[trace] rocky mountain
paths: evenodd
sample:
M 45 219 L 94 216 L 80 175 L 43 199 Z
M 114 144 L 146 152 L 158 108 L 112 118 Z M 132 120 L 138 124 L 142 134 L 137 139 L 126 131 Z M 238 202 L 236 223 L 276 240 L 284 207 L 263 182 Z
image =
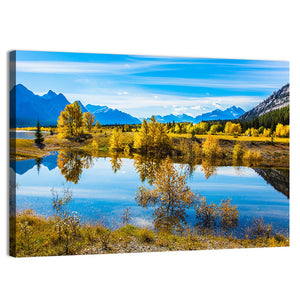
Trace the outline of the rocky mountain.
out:
M 53 91 L 49 90 L 47 94 L 40 96 L 35 94 L 31 91 L 21 84 L 17 84 L 10 92 L 11 106 L 11 113 L 10 117 L 11 121 L 11 125 L 13 124 L 18 127 L 27 126 L 35 126 L 38 119 L 42 125 L 55 125 L 60 114 L 62 110 L 64 110 L 66 105 L 70 104 L 70 103 L 63 94 L 57 94 Z
M 195 118 L 191 116 L 184 114 L 178 115 L 170 114 L 165 116 L 157 115 L 155 116 L 156 120 L 161 123 L 171 123 L 174 121 L 175 123 L 184 122 L 194 122 L 195 120 Z M 151 120 L 149 119 L 151 118 L 147 118 L 147 121 Z
M 260 168 L 253 168 L 255 172 L 261 176 L 268 184 L 272 185 L 275 189 L 283 194 L 289 198 L 289 170 L 287 169 L 273 169 L 275 168 L 270 169 L 264 168 L 266 169 Z
M 288 83 L 281 88 L 275 92 L 270 96 L 258 105 L 249 111 L 243 114 L 239 119 L 249 121 L 255 118 L 263 115 L 267 113 L 284 107 L 289 105 L 290 99 L 290 87 Z
M 217 109 L 211 112 L 202 114 L 195 117 L 190 116 L 185 114 L 177 115 L 172 114 L 164 116 L 157 115 L 156 118 L 157 121 L 162 123 L 177 122 L 175 123 L 182 122 L 189 122 L 198 123 L 202 121 L 217 120 L 230 120 L 239 118 L 241 115 L 245 113 L 245 112 L 242 108 L 234 106 L 231 107 L 224 110 Z
M 41 126 L 53 125 L 57 125 L 57 120 L 62 110 L 70 103 L 62 93 L 58 94 L 50 90 L 45 95 L 41 96 L 35 94 L 31 91 L 21 84 L 17 84 L 10 92 L 10 96 L 11 114 L 10 118 L 11 122 L 11 127 L 18 127 L 35 126 L 39 118 Z M 163 116 L 157 115 L 156 117 L 157 121 L 162 123 L 175 122 L 190 122 L 197 123 L 202 121 L 215 120 L 225 120 L 236 119 L 244 114 L 244 110 L 239 107 L 233 106 L 223 111 L 218 109 L 214 110 L 214 111 L 193 117 L 186 114 L 177 115 L 171 114 Z M 112 109 L 107 106 L 93 105 L 89 104 L 85 106 L 79 101 L 78 102 L 83 112 L 89 111 L 95 115 L 95 120 L 103 125 L 126 124 L 140 124 L 143 119 L 139 119 L 117 109 Z
M 100 124 L 104 125 L 125 124 L 140 124 L 141 122 L 140 120 L 128 114 L 117 109 L 113 109 L 106 106 L 93 105 L 87 104 L 86 108 L 89 112 L 93 113 L 95 117 L 95 120 L 98 120 Z
M 62 110 L 70 103 L 63 94 L 57 94 L 50 89 L 46 95 L 38 96 L 21 84 L 17 84 L 10 92 L 11 105 L 10 110 L 10 123 L 11 127 L 17 127 L 36 126 L 37 120 L 39 119 L 41 125 L 44 126 L 57 124 L 57 120 Z M 112 109 L 106 106 L 92 105 L 88 105 L 85 107 L 79 100 L 78 102 L 82 111 L 85 112 L 89 111 L 95 115 L 95 120 L 98 120 L 102 125 L 113 124 L 137 124 L 141 123 L 140 120 L 128 114 L 116 109 Z
M 241 115 L 245 113 L 245 112 L 242 108 L 234 106 L 233 106 L 229 108 L 228 108 L 223 111 L 219 109 L 214 110 L 214 111 L 207 113 L 205 113 L 196 117 L 196 123 L 198 123 L 202 121 L 219 120 L 230 120 L 239 118 Z

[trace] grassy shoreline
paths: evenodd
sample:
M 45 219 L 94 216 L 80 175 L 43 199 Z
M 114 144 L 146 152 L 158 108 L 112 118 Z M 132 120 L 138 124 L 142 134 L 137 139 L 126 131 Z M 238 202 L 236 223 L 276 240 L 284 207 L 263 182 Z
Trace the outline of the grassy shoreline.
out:
M 289 246 L 289 238 L 277 234 L 251 238 L 247 237 L 243 238 L 235 238 L 231 236 L 217 236 L 210 233 L 200 234 L 191 230 L 187 230 L 181 234 L 175 234 L 163 232 L 159 232 L 145 228 L 141 228 L 128 224 L 121 227 L 115 230 L 111 230 L 103 225 L 89 225 L 75 224 L 64 225 L 58 217 L 44 217 L 38 216 L 32 211 L 28 210 L 20 213 L 10 219 L 11 233 L 15 233 L 15 238 L 11 237 L 11 254 L 16 257 L 39 256 L 70 255 L 99 254 L 153 252 L 200 250 L 225 249 L 267 247 L 285 247 Z
M 53 151 L 57 151 L 71 149 L 82 151 L 92 154 L 92 141 L 96 141 L 98 146 L 97 156 L 110 156 L 111 154 L 109 150 L 111 132 L 109 129 L 108 131 L 93 133 L 91 137 L 79 143 L 69 139 L 59 139 L 56 134 L 47 136 L 46 135 L 43 147 L 38 147 L 33 140 L 20 139 L 10 140 L 10 161 L 41 158 L 48 155 Z M 213 135 L 218 140 L 223 153 L 221 165 L 232 165 L 232 154 L 234 146 L 239 143 L 243 146 L 245 150 L 260 151 L 262 159 L 257 166 L 264 167 L 274 167 L 289 168 L 289 138 L 275 138 L 271 143 L 270 138 L 262 137 L 255 137 L 241 136 L 235 137 L 223 134 Z M 187 142 L 191 140 L 190 135 L 175 134 L 171 134 L 172 142 L 176 144 L 179 139 Z M 123 144 L 127 144 L 132 145 L 134 134 L 133 132 L 123 132 L 124 137 Z M 207 135 L 196 135 L 195 140 L 201 145 L 203 141 L 207 138 Z M 126 157 L 123 151 L 117 154 L 121 157 Z

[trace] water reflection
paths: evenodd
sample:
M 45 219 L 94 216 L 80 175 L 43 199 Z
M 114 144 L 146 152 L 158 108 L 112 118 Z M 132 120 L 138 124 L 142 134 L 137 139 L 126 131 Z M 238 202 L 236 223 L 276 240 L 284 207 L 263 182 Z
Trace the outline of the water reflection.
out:
M 64 175 L 66 181 L 72 182 L 76 184 L 79 182 L 82 172 L 82 168 L 87 169 L 93 166 L 93 157 L 83 152 L 77 151 L 71 150 L 73 151 L 59 151 L 57 159 L 57 165 L 60 170 L 62 175 Z
M 121 169 L 122 165 L 122 160 L 120 156 L 117 152 L 113 152 L 115 153 L 111 153 L 111 158 L 110 160 L 112 169 L 114 173 L 116 173 Z
M 118 219 L 125 207 L 130 207 L 132 214 L 133 220 L 142 220 L 145 224 L 150 222 L 158 228 L 177 231 L 182 230 L 186 221 L 190 227 L 196 225 L 195 206 L 185 207 L 180 204 L 161 202 L 145 202 L 139 204 L 135 200 L 135 193 L 143 180 L 146 188 L 154 188 L 155 175 L 161 168 L 162 161 L 148 157 L 134 156 L 135 160 L 116 156 L 107 159 L 100 157 L 95 159 L 81 152 L 76 152 L 69 150 L 58 153 L 44 157 L 42 161 L 28 160 L 13 162 L 9 163 L 21 188 L 17 191 L 18 208 L 31 208 L 42 214 L 48 215 L 52 212 L 50 188 L 54 187 L 59 189 L 66 180 L 78 183 L 71 186 L 74 197 L 74 203 L 72 203 L 72 210 L 77 211 L 82 218 L 92 222 L 102 216 L 113 227 L 113 218 Z M 281 186 L 288 190 L 288 174 L 282 170 L 269 169 L 269 170 L 261 169 L 260 174 L 251 168 L 241 167 L 215 167 L 211 162 L 207 163 L 203 162 L 203 170 L 200 164 L 193 166 L 193 178 L 188 178 L 188 171 L 192 168 L 176 158 L 173 165 L 179 174 L 186 176 L 188 186 L 190 186 L 192 191 L 200 191 L 202 195 L 206 197 L 209 202 L 218 205 L 223 197 L 230 197 L 240 212 L 240 221 L 238 227 L 242 228 L 253 217 L 263 216 L 267 222 L 272 222 L 279 228 L 288 228 L 288 199 L 275 190 Z M 276 181 L 280 172 L 282 179 Z M 267 184 L 264 180 L 272 182 L 272 186 Z M 154 218 L 151 217 L 156 208 Z M 36 201 L 37 198 L 43 201 Z
M 217 167 L 217 161 L 213 159 L 204 159 L 202 160 L 201 169 L 204 173 L 206 179 L 209 179 L 210 176 L 215 175 L 216 175 Z
M 41 157 L 35 159 L 38 175 L 39 173 L 43 159 L 44 158 L 39 158 Z
M 162 159 L 157 157 L 146 156 L 142 156 L 142 155 L 138 154 L 134 155 L 134 166 L 136 171 L 139 175 L 142 182 L 146 181 L 151 185 L 152 185 L 155 179 L 155 175 L 157 171 L 160 167 Z
M 260 168 L 253 168 L 253 170 L 263 178 L 266 182 L 272 186 L 278 191 L 280 192 L 289 198 L 289 169 L 280 169 L 270 168 L 266 169 Z
M 182 232 L 186 223 L 187 209 L 191 208 L 196 201 L 200 199 L 198 195 L 192 192 L 190 188 L 186 184 L 186 176 L 180 174 L 175 168 L 171 159 L 168 157 L 166 160 L 162 161 L 160 166 L 155 173 L 155 178 L 153 181 L 154 189 L 147 189 L 143 186 L 139 187 L 135 198 L 138 204 L 143 207 L 155 207 L 153 215 L 153 225 L 156 230 L 170 233 L 177 232 Z

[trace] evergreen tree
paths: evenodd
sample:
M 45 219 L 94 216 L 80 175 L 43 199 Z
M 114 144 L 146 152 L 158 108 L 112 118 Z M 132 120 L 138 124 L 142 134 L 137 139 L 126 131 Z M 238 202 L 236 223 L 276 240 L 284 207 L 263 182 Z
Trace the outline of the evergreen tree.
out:
M 39 120 L 37 122 L 37 128 L 35 132 L 35 136 L 36 138 L 34 140 L 35 143 L 38 144 L 42 144 L 44 140 L 43 136 L 41 132 Z

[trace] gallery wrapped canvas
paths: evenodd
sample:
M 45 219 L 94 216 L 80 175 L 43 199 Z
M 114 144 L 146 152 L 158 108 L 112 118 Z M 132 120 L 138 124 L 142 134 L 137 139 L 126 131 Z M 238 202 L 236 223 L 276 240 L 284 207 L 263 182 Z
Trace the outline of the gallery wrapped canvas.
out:
M 10 58 L 10 255 L 18 257 L 167 251 L 289 246 L 289 62 L 283 61 L 199 58 L 26 51 L 12 51 Z

